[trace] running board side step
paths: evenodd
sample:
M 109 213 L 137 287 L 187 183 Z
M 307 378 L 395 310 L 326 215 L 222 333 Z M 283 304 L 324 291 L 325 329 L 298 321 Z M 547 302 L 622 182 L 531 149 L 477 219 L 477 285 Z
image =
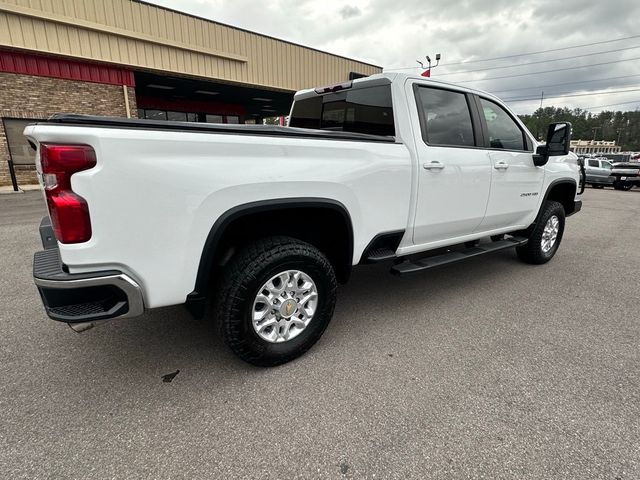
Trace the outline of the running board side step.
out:
M 481 255 L 511 248 L 523 245 L 527 243 L 528 239 L 521 237 L 509 237 L 506 239 L 484 244 L 480 244 L 461 250 L 448 252 L 438 255 L 409 260 L 404 261 L 395 265 L 391 269 L 391 273 L 398 275 L 405 275 L 453 263 Z

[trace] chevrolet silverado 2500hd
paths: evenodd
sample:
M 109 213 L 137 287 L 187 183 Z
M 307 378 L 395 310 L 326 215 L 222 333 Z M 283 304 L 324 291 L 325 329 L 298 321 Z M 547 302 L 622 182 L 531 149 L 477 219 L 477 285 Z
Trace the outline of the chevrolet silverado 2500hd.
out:
M 36 149 L 38 169 L 50 215 L 40 224 L 44 250 L 34 254 L 34 276 L 48 316 L 80 330 L 105 319 L 137 316 L 147 309 L 184 303 L 196 317 L 202 317 L 210 299 L 225 342 L 241 358 L 256 365 L 273 366 L 300 356 L 318 340 L 332 318 L 338 282 L 346 282 L 354 265 L 388 261 L 393 274 L 403 275 L 514 246 L 523 262 L 542 264 L 554 257 L 562 239 L 566 217 L 580 211 L 582 180 L 576 155 L 569 153 L 570 123 L 551 124 L 546 145 L 539 145 L 521 122 L 496 96 L 428 79 L 397 74 L 381 74 L 333 86 L 302 91 L 295 95 L 288 126 L 221 125 L 62 115 L 26 127 L 25 134 Z

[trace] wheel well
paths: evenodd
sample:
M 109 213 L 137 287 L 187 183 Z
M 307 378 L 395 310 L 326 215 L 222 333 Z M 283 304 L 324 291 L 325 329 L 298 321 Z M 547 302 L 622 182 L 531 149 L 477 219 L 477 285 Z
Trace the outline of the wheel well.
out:
M 575 198 L 577 190 L 577 185 L 573 182 L 563 182 L 561 183 L 557 183 L 551 186 L 548 192 L 545 200 L 557 201 L 563 205 L 566 215 L 569 215 L 574 212 L 575 206 Z
M 202 253 L 195 290 L 187 299 L 201 299 L 205 296 L 216 267 L 225 265 L 240 248 L 260 238 L 271 236 L 289 236 L 312 244 L 326 255 L 334 267 L 338 281 L 343 283 L 347 281 L 351 272 L 353 251 L 353 234 L 351 221 L 348 213 L 343 205 L 335 201 L 322 199 L 284 199 L 272 201 L 257 202 L 232 209 L 219 218 L 212 228 Z

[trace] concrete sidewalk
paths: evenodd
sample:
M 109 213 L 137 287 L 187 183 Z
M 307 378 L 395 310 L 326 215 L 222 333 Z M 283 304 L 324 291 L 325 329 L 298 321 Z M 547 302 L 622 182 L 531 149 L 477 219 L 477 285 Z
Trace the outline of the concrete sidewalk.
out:
M 41 188 L 39 184 L 34 184 L 32 185 L 20 185 L 18 191 L 14 191 L 13 186 L 0 186 L 0 194 L 14 194 L 23 193 L 27 191 L 39 190 Z

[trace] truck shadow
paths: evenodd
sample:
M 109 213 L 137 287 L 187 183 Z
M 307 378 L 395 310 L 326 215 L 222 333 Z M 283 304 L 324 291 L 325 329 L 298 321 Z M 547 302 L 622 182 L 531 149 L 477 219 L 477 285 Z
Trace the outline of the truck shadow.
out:
M 507 270 L 527 268 L 515 258 L 515 252 L 506 251 L 406 277 L 395 277 L 389 273 L 389 265 L 375 265 L 355 268 L 349 284 L 340 287 L 337 306 L 333 320 L 320 342 L 302 358 L 280 368 L 287 368 L 300 362 L 322 361 L 323 354 L 336 354 L 330 350 L 346 348 L 357 338 L 361 342 L 372 324 L 382 325 L 391 321 L 395 330 L 410 331 L 415 318 L 450 296 L 462 295 L 464 290 L 480 287 Z M 251 366 L 237 359 L 221 341 L 211 317 L 201 321 L 193 320 L 184 307 L 169 307 L 152 311 L 137 319 L 114 321 L 79 335 L 85 348 L 90 349 L 94 358 L 120 358 L 117 364 L 142 371 L 156 371 L 159 379 L 163 375 L 179 369 L 182 373 L 190 371 L 213 372 L 227 378 L 227 374 L 251 371 L 257 374 L 270 370 Z

